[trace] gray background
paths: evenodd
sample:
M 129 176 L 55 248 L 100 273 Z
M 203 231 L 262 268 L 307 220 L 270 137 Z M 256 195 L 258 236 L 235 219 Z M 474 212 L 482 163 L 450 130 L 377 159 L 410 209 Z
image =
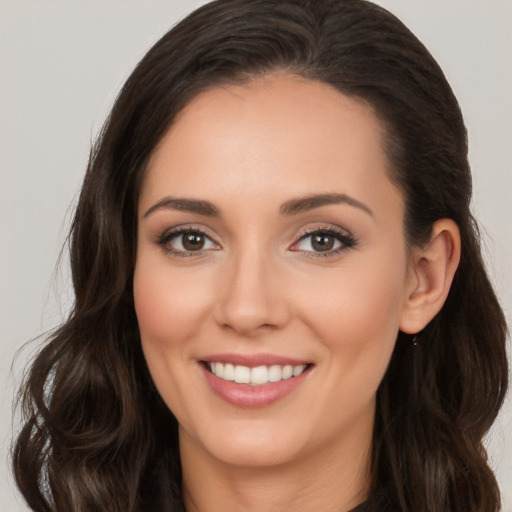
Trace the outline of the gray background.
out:
M 179 0 L 0 0 L 0 512 L 21 512 L 26 510 L 17 495 L 8 471 L 8 446 L 13 426 L 11 411 L 13 392 L 24 364 L 34 348 L 24 350 L 10 369 L 15 354 L 24 342 L 60 322 L 71 301 L 66 256 L 60 272 L 55 272 L 55 264 L 66 233 L 86 163 L 89 147 L 124 79 L 153 42 L 186 13 L 204 2 Z M 512 0 L 378 0 L 381 4 L 397 14 L 422 40 L 441 64 L 459 99 L 468 126 L 475 186 L 474 209 L 483 226 L 489 269 L 511 324 L 512 275 Z M 512 408 L 510 398 L 487 440 L 492 462 L 503 490 L 505 512 L 512 512 Z

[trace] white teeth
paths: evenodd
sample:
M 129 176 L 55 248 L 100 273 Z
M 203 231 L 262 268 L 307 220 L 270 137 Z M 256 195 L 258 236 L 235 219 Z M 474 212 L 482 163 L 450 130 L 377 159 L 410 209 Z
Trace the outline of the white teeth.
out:
M 293 369 L 293 375 L 294 377 L 299 375 L 303 372 L 306 367 L 306 365 L 301 365 L 299 366 L 295 366 Z
M 235 366 L 234 371 L 234 379 L 236 383 L 240 383 L 249 384 L 250 382 L 250 372 L 251 372 L 250 368 L 243 366 Z M 217 369 L 219 364 L 220 365 L 223 363 L 217 363 Z M 221 374 L 216 376 L 218 376 L 222 378 Z
M 221 363 L 214 363 L 215 365 L 215 374 L 221 378 L 223 378 L 223 370 L 224 372 L 223 364 Z
M 282 368 L 282 379 L 284 380 L 289 378 L 293 376 L 293 366 L 289 365 L 287 365 Z
M 294 366 L 290 365 L 280 366 L 282 365 L 261 366 L 252 368 L 240 365 L 235 365 L 228 363 L 224 364 L 219 362 L 212 362 L 208 364 L 211 372 L 218 377 L 228 381 L 234 381 L 241 384 L 250 384 L 256 386 L 288 379 L 299 376 L 305 369 L 307 365 L 302 365 Z
M 268 381 L 271 382 L 276 382 L 280 381 L 282 377 L 282 373 L 281 366 L 277 365 L 273 365 L 269 367 L 268 377 Z
M 259 366 L 261 367 L 256 367 L 251 369 L 251 377 L 250 381 L 252 384 L 259 385 L 266 384 L 268 381 L 268 370 L 266 366 Z
M 234 366 L 228 363 L 224 365 L 223 374 L 222 378 L 225 380 L 230 381 L 234 381 L 235 379 Z M 221 363 L 216 363 L 219 364 L 223 364 Z

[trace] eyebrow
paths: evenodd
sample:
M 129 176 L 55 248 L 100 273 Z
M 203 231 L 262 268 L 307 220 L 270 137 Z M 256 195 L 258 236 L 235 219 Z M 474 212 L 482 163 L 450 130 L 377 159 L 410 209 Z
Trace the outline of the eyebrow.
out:
M 208 201 L 184 198 L 178 198 L 167 196 L 162 199 L 148 209 L 143 216 L 145 218 L 157 210 L 162 209 L 172 209 L 174 210 L 190 212 L 212 217 L 220 217 L 220 212 L 218 208 Z
M 325 194 L 318 194 L 290 200 L 283 204 L 280 209 L 281 214 L 286 215 L 292 215 L 327 205 L 338 204 L 346 204 L 358 208 L 373 217 L 373 213 L 370 208 L 363 203 L 345 194 L 339 193 L 329 193 Z
M 373 212 L 363 203 L 345 194 L 337 193 L 332 193 L 328 194 L 318 194 L 290 200 L 284 203 L 280 208 L 281 215 L 293 215 L 327 205 L 338 204 L 346 204 L 358 208 L 372 216 Z M 220 210 L 213 204 L 210 201 L 185 198 L 178 198 L 167 196 L 162 199 L 148 209 L 143 216 L 145 218 L 154 212 L 160 209 L 170 209 L 195 213 L 211 217 L 221 217 Z

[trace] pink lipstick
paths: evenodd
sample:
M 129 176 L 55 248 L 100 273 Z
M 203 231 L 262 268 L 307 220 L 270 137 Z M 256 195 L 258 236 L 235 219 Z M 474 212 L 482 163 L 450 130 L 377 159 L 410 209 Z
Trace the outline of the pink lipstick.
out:
M 201 359 L 200 366 L 206 381 L 212 391 L 223 400 L 235 406 L 250 408 L 267 406 L 287 396 L 300 386 L 305 381 L 313 366 L 310 362 L 302 360 L 269 354 L 250 355 L 230 354 L 214 354 Z

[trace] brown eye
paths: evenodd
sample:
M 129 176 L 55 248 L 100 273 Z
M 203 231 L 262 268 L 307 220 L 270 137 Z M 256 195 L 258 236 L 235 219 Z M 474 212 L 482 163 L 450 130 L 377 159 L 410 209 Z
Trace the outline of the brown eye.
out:
M 312 255 L 321 255 L 325 256 L 338 254 L 342 250 L 348 249 L 354 246 L 356 242 L 352 235 L 348 232 L 335 229 L 318 229 L 305 234 L 290 248 L 293 251 L 298 251 Z
M 205 236 L 200 233 L 187 233 L 182 235 L 182 243 L 184 250 L 189 251 L 195 251 L 203 249 L 205 244 Z
M 336 240 L 334 236 L 327 234 L 323 233 L 319 233 L 311 236 L 311 245 L 314 250 L 318 252 L 322 252 L 331 250 L 334 248 Z
M 167 253 L 171 253 L 184 255 L 192 253 L 200 253 L 209 250 L 216 250 L 220 249 L 219 245 L 214 242 L 209 236 L 200 231 L 192 229 L 180 229 L 178 230 L 174 230 L 163 235 L 157 240 L 158 245 L 162 247 Z

